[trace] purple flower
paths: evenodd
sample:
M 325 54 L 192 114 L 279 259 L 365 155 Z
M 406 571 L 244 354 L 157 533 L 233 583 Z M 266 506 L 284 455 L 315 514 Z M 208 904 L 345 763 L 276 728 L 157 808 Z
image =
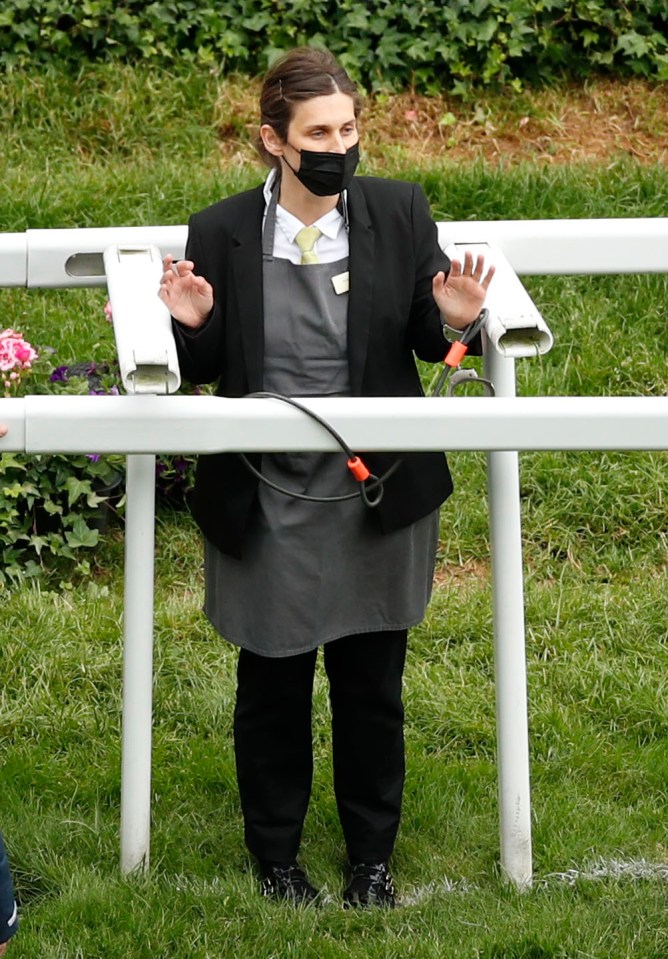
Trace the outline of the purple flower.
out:
M 88 458 L 91 462 L 96 463 L 100 460 L 100 454 L 86 454 L 86 458 Z
M 51 382 L 67 382 L 68 378 L 69 371 L 69 367 L 65 365 L 56 368 L 51 374 L 49 378 Z

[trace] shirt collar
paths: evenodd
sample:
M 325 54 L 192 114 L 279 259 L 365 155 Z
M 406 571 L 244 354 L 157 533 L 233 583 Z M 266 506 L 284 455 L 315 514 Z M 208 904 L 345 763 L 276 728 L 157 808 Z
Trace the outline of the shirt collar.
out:
M 338 207 L 319 218 L 314 224 L 327 238 L 335 239 L 344 223 L 344 219 Z M 277 204 L 276 213 L 276 220 L 289 242 L 293 243 L 296 235 L 305 225 L 295 216 Z M 268 175 L 263 188 L 263 193 L 265 201 L 265 216 L 270 203 L 273 189 L 276 182 L 277 174 L 276 168 L 272 168 Z M 345 203 L 347 190 L 343 192 L 344 203 Z

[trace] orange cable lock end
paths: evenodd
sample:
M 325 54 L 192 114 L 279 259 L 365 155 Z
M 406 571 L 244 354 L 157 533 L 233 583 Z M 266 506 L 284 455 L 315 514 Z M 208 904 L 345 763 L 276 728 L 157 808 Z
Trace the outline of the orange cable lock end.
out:
M 364 482 L 371 475 L 368 469 L 361 459 L 357 456 L 351 458 L 347 460 L 347 465 L 354 477 L 359 482 Z
M 460 341 L 454 341 L 451 345 L 449 350 L 443 362 L 450 367 L 455 368 L 459 365 L 468 351 L 468 346 Z

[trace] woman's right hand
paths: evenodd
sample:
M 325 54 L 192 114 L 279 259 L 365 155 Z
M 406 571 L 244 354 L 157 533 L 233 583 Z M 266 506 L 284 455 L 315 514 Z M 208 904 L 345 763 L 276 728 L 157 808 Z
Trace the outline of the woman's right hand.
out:
M 176 320 L 191 329 L 195 329 L 202 325 L 213 309 L 214 302 L 212 286 L 203 278 L 194 274 L 194 262 L 182 259 L 175 264 L 172 255 L 168 254 L 163 261 L 164 272 L 161 279 L 158 295 Z

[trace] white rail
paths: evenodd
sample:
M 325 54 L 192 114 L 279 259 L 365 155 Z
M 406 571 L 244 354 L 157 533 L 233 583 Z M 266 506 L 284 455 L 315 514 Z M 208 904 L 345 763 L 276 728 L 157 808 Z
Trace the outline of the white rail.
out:
M 353 447 L 370 451 L 415 450 L 668 450 L 668 397 L 568 397 L 481 397 L 419 398 L 415 397 L 315 398 L 301 401 L 333 424 Z M 338 450 L 335 441 L 313 421 L 291 407 L 276 401 L 252 398 L 232 399 L 203 396 L 41 396 L 2 400 L 1 419 L 10 427 L 7 436 L 0 440 L 0 451 L 77 453 L 94 451 L 102 453 L 185 453 L 231 451 Z
M 457 221 L 438 223 L 439 241 L 443 249 L 451 243 L 490 243 L 501 249 L 518 275 L 638 273 L 668 271 L 668 218 L 613 218 L 581 220 Z M 106 283 L 103 262 L 104 249 L 113 244 L 153 244 L 178 258 L 183 256 L 187 234 L 186 226 L 165 226 L 32 230 L 21 233 L 0 234 L 0 287 L 24 287 L 37 288 L 102 286 Z
M 515 398 L 515 362 L 487 348 L 484 371 L 496 388 L 496 398 L 436 399 L 413 398 L 315 399 L 308 403 L 342 433 L 353 448 L 372 450 L 488 450 L 496 686 L 501 864 L 505 875 L 521 889 L 532 883 L 531 826 L 518 457 L 519 450 L 668 450 L 668 398 L 563 397 Z M 0 414 L 10 431 L 0 442 L 0 451 L 53 452 L 128 452 L 128 501 L 126 521 L 126 587 L 124 637 L 123 755 L 121 813 L 121 866 L 124 872 L 147 867 L 149 858 L 153 611 L 153 453 L 162 452 L 329 450 L 336 448 L 328 435 L 292 408 L 262 400 L 140 396 L 114 397 L 48 396 L 3 401 Z M 462 222 L 438 224 L 441 246 L 494 243 L 518 275 L 668 272 L 668 218 L 647 219 Z M 111 244 L 153 244 L 179 258 L 185 250 L 185 226 L 68 230 L 39 230 L 0 235 L 0 286 L 77 287 L 106 285 L 102 254 Z
M 517 450 L 544 449 L 668 449 L 668 397 L 472 398 L 319 398 L 306 403 L 335 426 L 353 447 L 370 450 L 488 450 L 495 627 L 495 652 L 501 855 L 504 872 L 520 889 L 531 884 L 531 835 L 521 550 L 517 549 L 520 527 Z M 332 438 L 295 409 L 269 400 L 136 396 L 120 397 L 39 396 L 4 401 L 1 416 L 10 429 L 0 449 L 30 452 L 128 452 L 128 509 L 126 519 L 126 567 L 121 824 L 121 861 L 124 872 L 147 867 L 149 855 L 153 604 L 153 452 L 240 450 L 333 450 Z M 498 386 L 514 367 L 514 361 L 499 359 L 490 371 Z

